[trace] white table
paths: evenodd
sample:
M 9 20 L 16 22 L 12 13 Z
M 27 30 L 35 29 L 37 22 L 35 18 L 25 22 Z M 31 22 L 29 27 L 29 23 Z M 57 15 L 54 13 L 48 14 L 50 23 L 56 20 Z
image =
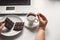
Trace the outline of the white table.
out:
M 60 40 L 60 0 L 33 0 L 32 4 L 33 3 L 32 7 L 31 5 L 31 10 L 29 6 L 29 8 L 26 7 L 22 8 L 21 7 L 17 7 L 16 12 L 22 12 L 22 13 L 25 12 L 23 13 L 31 12 L 38 13 L 39 12 L 43 14 L 47 17 L 48 21 L 46 33 L 46 40 Z M 10 40 L 8 39 L 13 40 L 35 40 L 35 34 L 37 34 L 30 31 L 25 28 L 24 27 L 24 32 L 20 38 L 20 36 L 15 38 L 14 37 L 10 38 L 6 38 L 6 40 Z M 1 12 L 4 12 L 4 8 L 2 6 L 0 7 L 1 9 L 2 7 Z M 24 12 L 23 10 L 25 8 Z M 5 38 L 3 39 L 5 40 Z M 14 11 L 14 13 L 15 13 L 15 12 Z M 26 30 L 26 31 L 25 32 L 25 30 Z M 23 38 L 23 36 L 24 36 L 24 37 Z M 28 37 L 27 38 L 27 36 L 28 36 Z

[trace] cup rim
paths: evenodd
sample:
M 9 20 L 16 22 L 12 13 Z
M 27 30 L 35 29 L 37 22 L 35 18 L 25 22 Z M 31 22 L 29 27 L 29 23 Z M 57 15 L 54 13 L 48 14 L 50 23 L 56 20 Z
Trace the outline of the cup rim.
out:
M 31 15 L 31 16 L 35 16 L 36 18 L 36 14 L 32 13 L 29 13 L 28 12 L 27 17 Z

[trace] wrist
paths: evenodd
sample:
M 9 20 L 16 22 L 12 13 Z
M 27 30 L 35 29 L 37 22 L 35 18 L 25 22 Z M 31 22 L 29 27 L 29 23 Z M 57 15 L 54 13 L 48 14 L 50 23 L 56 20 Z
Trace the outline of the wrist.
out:
M 45 30 L 46 25 L 39 25 L 39 28 Z
M 46 31 L 42 29 L 39 29 L 38 32 L 41 32 L 39 33 L 44 32 Z
M 38 29 L 41 30 L 45 31 L 45 28 L 41 27 Z

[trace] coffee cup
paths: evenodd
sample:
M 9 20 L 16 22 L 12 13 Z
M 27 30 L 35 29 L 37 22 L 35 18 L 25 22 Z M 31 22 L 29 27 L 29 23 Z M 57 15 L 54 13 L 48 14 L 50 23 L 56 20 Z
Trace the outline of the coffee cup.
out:
M 34 24 L 32 23 L 37 23 L 38 21 L 37 17 L 36 19 L 36 14 L 32 13 L 28 13 L 30 14 L 27 14 L 28 25 L 31 26 Z

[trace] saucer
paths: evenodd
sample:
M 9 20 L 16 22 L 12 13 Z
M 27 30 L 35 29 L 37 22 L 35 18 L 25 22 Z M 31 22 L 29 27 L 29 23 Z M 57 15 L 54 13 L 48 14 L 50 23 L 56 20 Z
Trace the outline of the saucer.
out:
M 13 26 L 11 30 L 7 31 L 6 27 L 3 27 L 1 34 L 4 36 L 14 36 L 22 32 L 23 29 L 19 31 L 17 31 L 13 30 L 14 26 Z M 5 16 L 1 19 L 4 20 L 7 18 L 7 17 L 15 22 L 18 21 L 16 22 L 20 21 L 18 22 L 23 22 L 21 18 L 15 15 L 9 15 Z M 2 32 L 5 30 L 6 30 L 6 32 Z
M 29 25 L 29 23 L 26 17 L 25 23 L 25 27 L 30 28 L 34 28 L 38 26 L 39 24 L 39 20 L 38 22 L 34 22 L 33 25 Z

